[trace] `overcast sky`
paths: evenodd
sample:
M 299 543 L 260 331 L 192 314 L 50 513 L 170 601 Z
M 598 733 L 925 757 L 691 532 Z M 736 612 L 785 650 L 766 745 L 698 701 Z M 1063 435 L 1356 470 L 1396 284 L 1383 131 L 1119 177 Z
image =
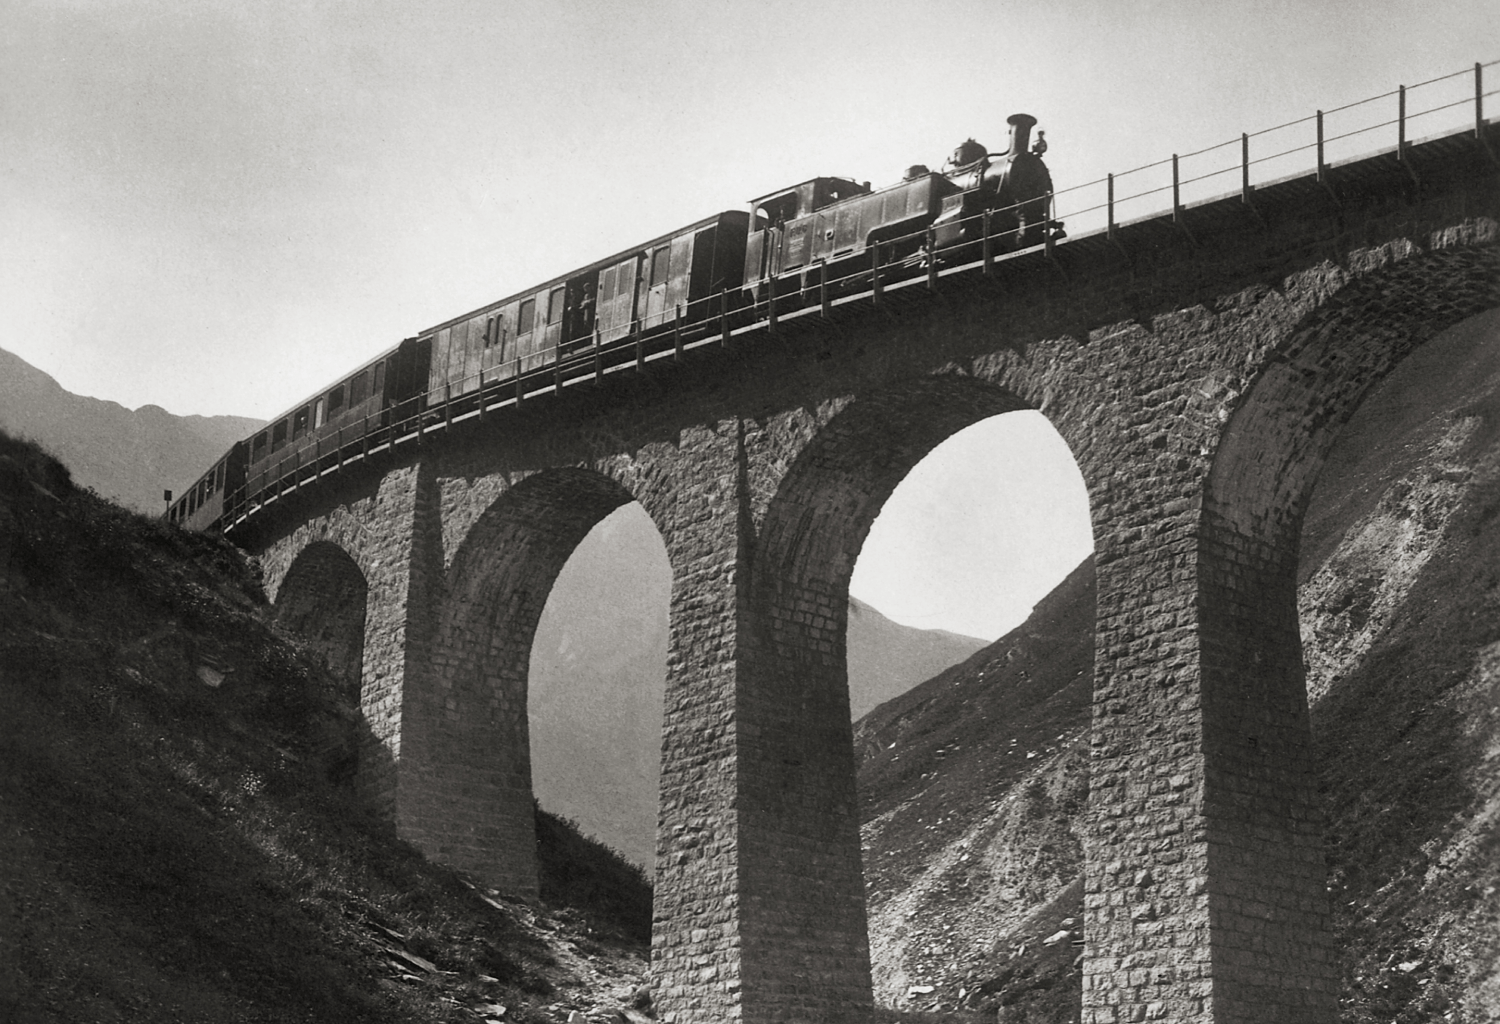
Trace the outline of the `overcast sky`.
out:
M 1007 114 L 1026 110 L 1046 129 L 1053 178 L 1060 189 L 1500 57 L 1500 22 L 1493 0 L 1322 2 L 923 2 L 919 3 L 453 2 L 6 0 L 0 14 L 0 343 L 79 393 L 182 413 L 273 416 L 375 352 L 456 314 L 777 187 L 823 173 L 888 184 L 910 163 L 937 165 L 966 136 L 1003 149 Z M 968 449 L 926 468 L 914 518 L 892 507 L 875 535 L 922 548 L 961 528 L 932 517 L 962 499 L 973 536 L 1014 536 L 1005 508 L 1041 502 L 1055 539 L 1040 546 L 1066 569 L 1088 550 L 1086 509 L 1068 518 L 1053 506 L 1084 501 L 1065 450 L 1024 460 L 1043 497 L 1023 500 L 1005 444 L 1039 445 L 1024 417 L 1013 417 L 1021 442 L 997 433 L 954 444 Z M 957 614 L 938 605 L 973 608 L 973 594 L 913 595 L 895 568 L 879 586 L 861 562 L 862 595 L 895 618 L 993 636 L 996 609 Z M 984 569 L 988 591 L 1011 593 Z M 1021 556 L 989 544 L 1008 565 Z M 888 607 L 906 594 L 911 610 Z

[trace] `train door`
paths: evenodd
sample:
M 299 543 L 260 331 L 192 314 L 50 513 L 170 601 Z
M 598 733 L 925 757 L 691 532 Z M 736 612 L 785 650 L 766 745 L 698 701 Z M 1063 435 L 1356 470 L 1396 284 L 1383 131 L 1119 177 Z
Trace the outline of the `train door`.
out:
M 637 315 L 638 278 L 643 258 L 639 253 L 600 271 L 597 298 L 596 324 L 602 341 L 606 343 L 627 336 Z
M 559 284 L 546 293 L 545 321 L 541 341 L 544 357 L 548 362 L 556 359 L 563 340 L 563 325 L 566 306 L 566 288 Z
M 647 256 L 647 266 L 643 267 L 639 291 L 641 296 L 638 302 L 638 313 L 643 327 L 648 329 L 662 323 L 667 308 L 672 246 L 666 244 L 654 248 Z
M 596 321 L 596 299 L 597 279 L 595 275 L 590 274 L 577 276 L 567 282 L 565 288 L 565 305 L 563 335 L 565 351 L 575 351 L 592 345 Z
M 488 380 L 503 379 L 512 375 L 512 368 L 507 365 L 515 356 L 514 341 L 517 304 L 512 304 L 496 311 L 486 319 L 485 329 L 483 366 L 487 371 L 494 370 L 486 375 Z
M 462 376 L 456 380 L 452 394 L 456 396 L 476 392 L 479 387 L 479 375 L 483 364 L 485 317 L 479 317 L 467 321 L 455 328 L 455 346 L 460 345 L 463 353 Z
M 673 239 L 670 245 L 670 269 L 661 322 L 670 321 L 679 305 L 685 307 L 690 297 L 691 273 L 695 248 L 695 233 L 685 233 Z M 708 244 L 711 249 L 711 236 Z

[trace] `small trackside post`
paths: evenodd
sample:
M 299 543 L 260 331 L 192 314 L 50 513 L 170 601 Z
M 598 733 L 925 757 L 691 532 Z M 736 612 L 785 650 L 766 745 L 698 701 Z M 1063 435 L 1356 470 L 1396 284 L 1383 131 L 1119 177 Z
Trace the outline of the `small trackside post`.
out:
M 935 239 L 935 229 L 929 225 L 926 230 L 926 237 L 925 242 L 927 253 L 927 287 L 929 291 L 936 291 L 938 279 L 938 266 Z
M 872 282 L 872 300 L 877 306 L 880 302 L 882 293 L 882 287 L 880 275 L 880 260 L 879 255 L 880 243 L 876 242 L 871 246 L 872 266 L 871 272 Z

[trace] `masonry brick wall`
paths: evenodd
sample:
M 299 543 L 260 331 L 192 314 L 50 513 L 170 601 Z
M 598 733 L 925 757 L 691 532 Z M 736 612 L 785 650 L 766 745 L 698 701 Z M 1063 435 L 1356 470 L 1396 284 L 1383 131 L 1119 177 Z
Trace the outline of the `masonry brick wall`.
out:
M 1060 247 L 1055 263 L 1028 256 L 994 278 L 945 279 L 936 294 L 914 288 L 822 321 L 784 322 L 776 334 L 495 414 L 385 466 L 285 499 L 259 529 L 273 591 L 309 544 L 338 544 L 368 581 L 363 704 L 391 761 L 396 824 L 429 851 L 508 886 L 529 892 L 525 673 L 532 629 L 558 567 L 592 524 L 623 501 L 638 499 L 661 529 L 674 574 L 660 800 L 652 970 L 663 1017 L 681 1022 L 857 1019 L 870 999 L 843 651 L 849 574 L 871 523 L 893 487 L 932 446 L 977 419 L 1021 407 L 1042 409 L 1071 447 L 1089 490 L 1099 584 L 1085 911 L 1085 1021 L 1333 1021 L 1336 1009 L 1293 591 L 1302 509 L 1332 438 L 1368 388 L 1413 347 L 1456 320 L 1500 304 L 1500 190 L 1492 173 L 1470 169 L 1330 201 L 1316 190 L 1260 213 L 1215 206 L 1214 229 L 1188 235 L 1156 224 L 1123 233 L 1127 255 L 1105 246 Z

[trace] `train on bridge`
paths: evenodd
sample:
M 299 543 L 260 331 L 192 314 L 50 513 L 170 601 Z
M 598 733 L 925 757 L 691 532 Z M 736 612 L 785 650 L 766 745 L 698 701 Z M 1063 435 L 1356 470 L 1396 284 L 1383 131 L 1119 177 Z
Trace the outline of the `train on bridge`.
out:
M 969 138 L 938 172 L 912 165 L 898 183 L 879 189 L 842 177 L 817 177 L 755 199 L 748 210 L 722 212 L 430 328 L 380 354 L 235 445 L 168 508 L 167 519 L 191 529 L 227 529 L 261 504 L 345 464 L 507 401 L 521 402 L 527 393 L 633 361 L 639 366 L 652 353 L 767 322 L 817 303 L 825 313 L 835 301 L 948 267 L 981 261 L 1063 237 L 1061 224 L 1050 219 L 1052 190 L 1042 131 L 1031 145 L 1032 115 L 1009 116 L 1009 147 L 998 154 Z

